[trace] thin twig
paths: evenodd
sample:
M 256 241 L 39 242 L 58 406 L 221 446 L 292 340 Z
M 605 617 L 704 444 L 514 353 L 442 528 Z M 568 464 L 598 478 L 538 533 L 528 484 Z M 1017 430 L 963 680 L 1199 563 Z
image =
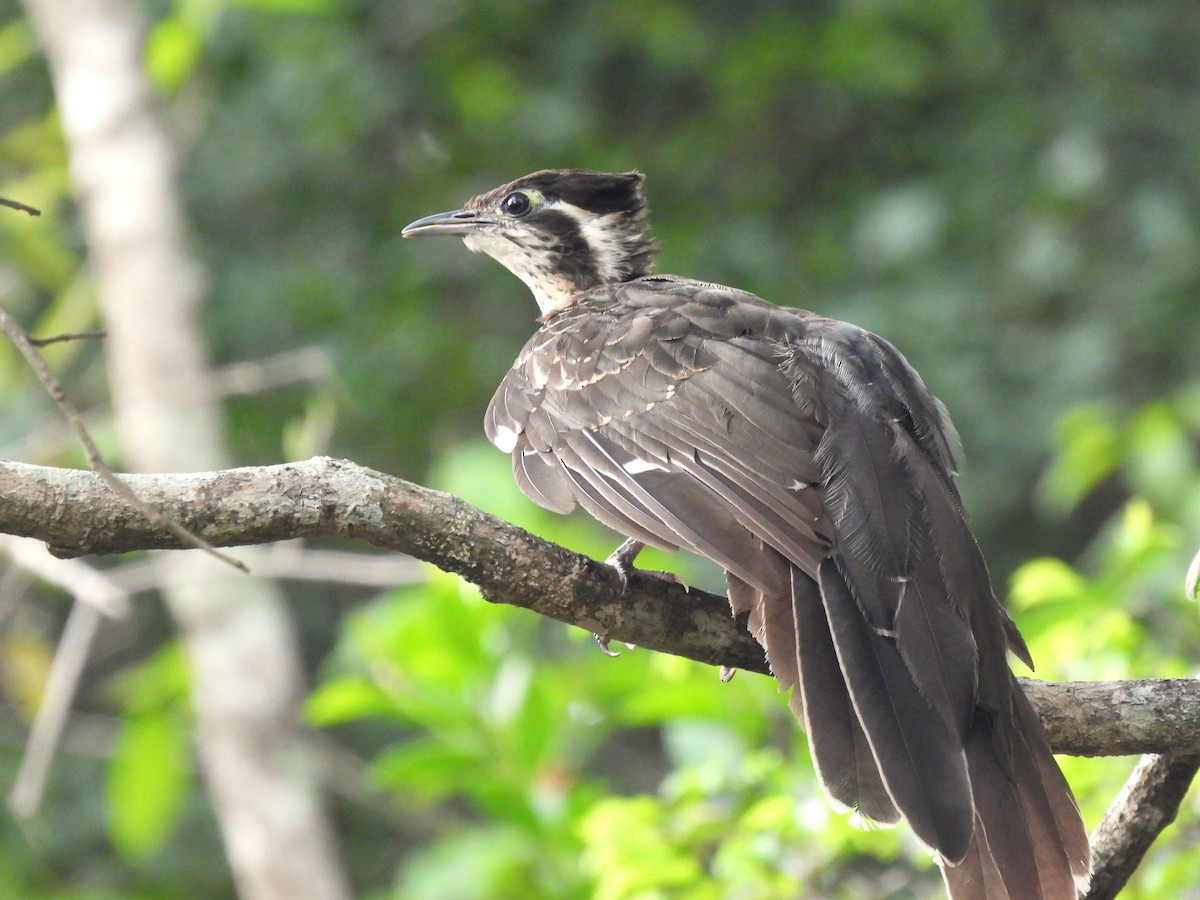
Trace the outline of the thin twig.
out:
M 68 592 L 75 601 L 57 647 L 20 765 L 8 798 L 9 809 L 19 818 L 28 818 L 36 813 L 42 802 L 47 777 L 62 740 L 68 717 L 82 677 L 90 648 L 102 616 L 117 617 L 128 613 L 129 593 L 106 574 L 79 560 L 63 560 L 52 557 L 42 543 L 2 534 L 0 548 L 12 559 L 16 566 Z
M 0 205 L 24 212 L 32 216 L 41 216 L 41 210 L 18 201 L 3 197 L 0 197 Z
M 365 588 L 388 588 L 415 583 L 426 578 L 424 565 L 410 557 L 391 554 L 372 554 L 305 546 L 301 542 L 284 540 L 265 546 L 254 562 L 254 571 L 258 578 L 296 581 L 333 583 Z M 172 585 L 182 576 L 162 564 L 162 558 L 152 556 L 105 570 L 105 577 L 130 594 L 163 589 Z M 188 583 L 196 583 L 197 573 L 187 573 Z M 214 569 L 210 577 L 220 577 Z
M 320 381 L 329 378 L 333 371 L 333 362 L 329 350 L 320 344 L 292 349 L 260 360 L 230 363 L 212 372 L 210 387 L 216 396 L 225 397 L 257 394 L 275 388 L 305 381 Z
M 58 342 L 92 339 L 103 339 L 107 337 L 107 332 L 103 330 L 80 332 L 67 332 L 44 337 L 27 336 L 30 344 L 35 347 L 41 347 Z
M 249 571 L 244 563 L 220 551 L 140 498 L 108 467 L 82 421 L 82 417 L 19 324 L 0 307 L 0 328 L 17 347 L 38 376 L 47 391 L 69 423 L 77 439 L 83 447 L 90 466 L 111 490 L 119 495 L 135 508 L 151 523 L 168 530 L 188 546 L 201 550 L 244 572 Z
M 71 705 L 75 696 L 89 651 L 102 617 L 96 606 L 76 601 L 67 620 L 54 658 L 20 766 L 8 799 L 9 808 L 17 818 L 27 818 L 35 814 L 42 801 L 47 776 L 61 739 Z
M 132 591 L 112 575 L 115 570 L 102 571 L 80 560 L 66 560 L 54 557 L 43 542 L 0 533 L 0 552 L 7 556 L 18 568 L 34 576 L 44 583 L 52 585 L 69 594 L 77 601 L 92 606 L 106 617 L 119 618 L 128 615 Z

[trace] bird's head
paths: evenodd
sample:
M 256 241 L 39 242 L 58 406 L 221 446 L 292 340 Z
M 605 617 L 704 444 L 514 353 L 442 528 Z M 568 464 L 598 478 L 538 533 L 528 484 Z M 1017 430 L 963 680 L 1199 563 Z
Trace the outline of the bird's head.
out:
M 656 244 L 643 235 L 647 208 L 641 189 L 644 176 L 638 172 L 600 173 L 579 169 L 541 170 L 470 199 L 463 208 L 422 218 L 403 228 L 403 237 L 438 234 L 460 236 L 471 251 L 487 253 L 519 277 L 532 289 L 544 319 L 570 305 L 577 293 L 600 285 L 630 280 L 650 273 Z

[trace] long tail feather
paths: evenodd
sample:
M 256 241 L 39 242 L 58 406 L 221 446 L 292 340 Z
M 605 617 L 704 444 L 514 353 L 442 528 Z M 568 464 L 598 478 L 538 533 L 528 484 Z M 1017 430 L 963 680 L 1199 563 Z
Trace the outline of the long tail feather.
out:
M 796 624 L 799 690 L 803 698 L 803 719 L 816 769 L 827 794 L 838 806 L 855 810 L 869 821 L 892 825 L 899 820 L 899 814 L 885 786 L 849 694 L 841 670 L 818 587 L 808 576 L 793 567 L 791 604 Z
M 892 640 L 871 630 L 834 560 L 828 558 L 820 568 L 820 588 L 831 632 L 851 698 L 891 798 L 920 839 L 941 857 L 957 862 L 966 856 L 974 828 L 975 813 L 965 757 L 957 736 L 947 726 L 945 721 L 921 695 Z
M 941 865 L 951 900 L 996 900 L 1034 898 L 1041 900 L 1074 900 L 1086 887 L 1091 866 L 1087 838 L 1075 801 L 1052 756 L 1035 714 L 1014 679 L 1011 685 L 1014 708 L 1018 711 L 1013 726 L 1011 766 L 999 758 L 993 729 L 998 725 L 980 714 L 965 746 L 977 811 L 976 832 L 966 858 L 957 866 Z

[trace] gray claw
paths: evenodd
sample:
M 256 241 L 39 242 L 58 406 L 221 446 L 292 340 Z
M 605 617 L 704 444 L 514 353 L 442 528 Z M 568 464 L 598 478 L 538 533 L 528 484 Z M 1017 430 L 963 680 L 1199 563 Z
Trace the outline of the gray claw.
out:
M 610 645 L 610 638 L 598 634 L 594 634 L 594 637 L 597 643 L 604 654 L 609 657 L 616 657 L 620 656 L 620 652 L 611 650 Z

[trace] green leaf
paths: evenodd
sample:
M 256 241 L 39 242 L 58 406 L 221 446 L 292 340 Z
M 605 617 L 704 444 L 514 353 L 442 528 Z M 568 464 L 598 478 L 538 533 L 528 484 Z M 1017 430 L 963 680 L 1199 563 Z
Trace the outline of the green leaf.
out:
M 1130 424 L 1128 437 L 1127 464 L 1128 474 L 1136 490 L 1149 496 L 1165 509 L 1187 493 L 1195 481 L 1194 436 L 1189 434 L 1167 401 L 1159 401 L 1142 406 Z
M 322 684 L 308 697 L 303 707 L 304 718 L 307 723 L 317 727 L 338 724 L 374 715 L 386 715 L 390 713 L 394 705 L 391 699 L 378 685 L 363 676 L 345 676 Z
M 1010 604 L 1014 610 L 1027 610 L 1037 605 L 1066 600 L 1077 600 L 1086 593 L 1086 580 L 1070 566 L 1060 559 L 1047 557 L 1032 560 L 1019 568 L 1013 575 Z
M 490 768 L 484 754 L 462 745 L 448 746 L 440 742 L 425 740 L 419 740 L 384 751 L 371 765 L 369 770 L 374 780 L 393 789 L 431 801 L 454 795 L 470 785 L 472 781 L 488 776 Z
M 6 74 L 33 56 L 37 50 L 37 43 L 28 21 L 21 17 L 0 29 L 0 75 Z
M 202 43 L 200 35 L 194 24 L 179 17 L 170 17 L 162 20 L 150 31 L 145 44 L 145 66 L 151 82 L 160 90 L 172 91 L 179 87 L 192 73 L 200 57 Z
M 595 897 L 599 900 L 625 900 L 629 898 L 655 896 L 655 889 L 692 887 L 699 888 L 705 876 L 697 859 L 667 833 L 663 807 L 653 797 L 643 797 L 605 799 L 595 804 L 580 823 L 579 829 L 586 846 L 584 856 L 586 865 L 596 881 Z
M 109 688 L 126 712 L 142 714 L 156 713 L 166 707 L 185 708 L 189 701 L 190 667 L 181 643 L 175 639 L 166 643 L 150 657 L 135 667 L 120 673 L 109 681 Z
M 140 715 L 127 719 L 119 732 L 113 757 L 108 769 L 107 790 L 109 806 L 109 830 L 114 844 L 123 855 L 136 859 L 147 857 L 162 846 L 170 835 L 189 792 L 191 769 L 188 733 L 179 716 L 167 711 L 162 713 Z
M 530 868 L 546 868 L 546 862 L 519 831 L 502 826 L 475 829 L 448 835 L 408 857 L 392 896 L 406 900 L 491 900 L 498 897 L 565 897 L 570 895 L 560 889 L 554 893 L 547 893 L 530 884 Z
M 1044 509 L 1063 516 L 1080 503 L 1086 495 L 1117 467 L 1120 456 L 1118 430 L 1110 412 L 1100 405 L 1087 405 L 1075 409 L 1066 414 L 1059 423 L 1057 438 L 1060 447 L 1057 456 L 1045 474 L 1039 487 L 1039 499 Z

